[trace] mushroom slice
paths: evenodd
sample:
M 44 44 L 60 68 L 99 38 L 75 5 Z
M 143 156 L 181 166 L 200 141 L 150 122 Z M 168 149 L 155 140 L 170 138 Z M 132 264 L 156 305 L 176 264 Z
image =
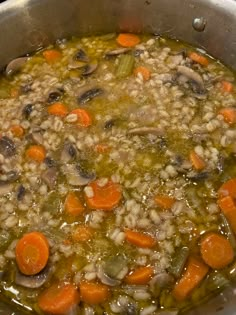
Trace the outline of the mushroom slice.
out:
M 51 168 L 56 166 L 57 165 L 56 161 L 52 158 L 48 156 L 44 159 L 44 162 L 48 168 Z
M 68 142 L 66 142 L 63 147 L 62 151 L 61 152 L 61 158 L 60 156 L 61 162 L 66 163 L 70 162 L 70 161 L 76 157 L 77 153 L 77 151 L 75 147 L 72 143 Z
M 27 276 L 23 274 L 18 270 L 16 270 L 15 279 L 15 283 L 24 287 L 33 289 L 41 287 L 49 278 L 51 274 L 51 268 L 48 266 L 46 266 L 41 272 L 35 275 L 31 276 Z
M 47 103 L 54 103 L 60 100 L 63 95 L 64 91 L 63 89 L 57 89 L 55 90 L 50 92 L 48 96 Z
M 106 274 L 105 273 L 102 265 L 101 263 L 98 267 L 97 275 L 99 279 L 100 279 L 102 283 L 110 286 L 116 286 L 120 284 L 121 282 L 120 280 L 114 279 L 110 277 Z
M 98 66 L 98 62 L 96 61 L 93 62 L 84 66 L 84 68 L 82 70 L 82 75 L 85 76 L 89 75 L 96 71 L 96 70 Z
M 19 179 L 20 176 L 18 172 L 13 170 L 14 171 L 10 171 L 4 174 L 3 175 L 3 180 L 1 175 L 0 177 L 0 185 L 2 184 L 6 184 L 15 182 L 18 178 Z
M 6 70 L 6 75 L 8 76 L 12 75 L 18 71 L 20 70 L 20 69 L 26 62 L 29 58 L 30 57 L 21 57 L 19 58 L 14 59 L 7 65 Z
M 23 115 L 25 119 L 29 119 L 31 113 L 32 113 L 34 105 L 32 104 L 28 104 L 23 108 L 22 112 L 22 116 Z
M 193 88 L 194 92 L 203 93 L 205 90 L 204 83 L 202 78 L 201 75 L 197 73 L 197 72 L 190 68 L 185 66 L 178 66 L 177 69 L 177 74 L 181 75 L 187 78 L 187 81 L 191 82 L 193 84 Z
M 201 172 L 197 172 L 193 170 L 194 171 L 190 171 L 187 175 L 188 178 L 194 181 L 198 181 L 205 180 L 209 178 L 209 172 L 205 171 Z
M 183 48 L 184 49 L 182 49 L 178 51 L 169 52 L 171 53 L 169 54 L 173 56 L 182 55 L 183 58 L 186 58 L 187 56 L 187 50 Z
M 85 62 L 89 62 L 89 58 L 83 49 L 79 49 L 74 56 L 74 60 L 83 62 L 87 63 Z
M 84 186 L 88 184 L 96 178 L 95 173 L 86 171 L 81 168 L 80 165 L 72 164 L 67 164 L 69 165 L 65 165 L 63 170 L 67 178 L 68 183 L 73 186 Z
M 104 90 L 98 87 L 94 87 L 94 88 L 89 89 L 82 92 L 78 97 L 78 102 L 81 104 L 85 104 L 93 99 L 98 96 L 99 96 L 104 93 Z
M 109 257 L 103 264 L 103 270 L 106 275 L 112 278 L 117 278 L 121 271 L 126 267 L 127 267 L 127 262 L 124 256 L 122 255 L 115 255 L 117 256 Z
M 11 157 L 16 154 L 16 148 L 15 144 L 11 139 L 6 136 L 2 136 L 0 140 L 0 154 L 7 158 Z
M 106 121 L 104 125 L 104 129 L 107 130 L 112 129 L 112 128 L 116 123 L 117 120 L 115 119 L 110 119 Z
M 136 57 L 140 57 L 144 52 L 144 50 L 142 49 L 135 49 L 133 52 L 133 56 Z
M 160 289 L 166 288 L 171 286 L 175 281 L 174 277 L 169 274 L 166 272 L 162 272 L 162 273 L 155 275 L 150 282 L 150 288 L 153 293 L 157 288 L 157 286 L 159 290 Z
M 32 131 L 31 136 L 32 139 L 34 143 L 39 144 L 43 144 L 43 140 L 42 129 L 36 129 Z
M 119 54 L 124 54 L 130 51 L 130 48 L 119 48 L 111 51 L 109 51 L 105 53 L 105 57 L 111 57 L 121 55 Z
M 129 130 L 128 130 L 127 134 L 130 135 L 146 135 L 151 134 L 159 136 L 163 136 L 163 132 L 160 128 L 154 127 L 136 127 L 138 128 L 133 128 Z
M 18 201 L 22 201 L 26 193 L 26 189 L 25 188 L 22 184 L 18 187 L 16 195 Z
M 42 173 L 41 177 L 42 179 L 47 185 L 51 190 L 55 187 L 57 179 L 57 171 L 55 167 L 52 167 Z
M 68 65 L 68 69 L 70 70 L 74 70 L 79 69 L 86 67 L 87 64 L 84 62 L 83 62 L 76 60 L 72 59 L 72 61 L 71 59 Z
M 193 93 L 192 93 L 189 95 L 197 99 L 201 100 L 205 100 L 207 97 L 207 95 L 202 92 L 198 93 L 199 92 Z

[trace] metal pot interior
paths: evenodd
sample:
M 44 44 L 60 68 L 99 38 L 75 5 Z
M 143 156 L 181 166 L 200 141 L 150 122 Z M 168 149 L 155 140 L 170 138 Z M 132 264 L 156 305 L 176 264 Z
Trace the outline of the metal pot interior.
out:
M 236 2 L 232 0 L 122 0 L 69 0 L 8 0 L 0 5 L 0 67 L 4 66 L 13 58 L 36 50 L 53 42 L 59 38 L 69 37 L 73 35 L 82 35 L 108 33 L 117 31 L 146 32 L 163 35 L 168 37 L 182 40 L 205 50 L 211 55 L 218 59 L 231 68 L 236 70 L 236 46 L 234 29 L 236 29 Z M 188 313 L 189 315 L 208 314 L 230 315 L 235 314 L 236 302 L 232 287 L 207 303 Z M 14 306 L 5 305 L 0 294 L 0 314 L 8 315 L 13 314 L 18 315 L 23 314 L 19 311 L 14 310 Z

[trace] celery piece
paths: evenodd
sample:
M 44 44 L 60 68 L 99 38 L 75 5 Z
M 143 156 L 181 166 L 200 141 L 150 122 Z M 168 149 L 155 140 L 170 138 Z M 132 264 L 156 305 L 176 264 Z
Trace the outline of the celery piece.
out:
M 119 78 L 125 78 L 129 76 L 132 72 L 134 67 L 135 60 L 134 56 L 126 54 L 121 56 L 120 55 L 119 63 L 116 72 L 116 77 Z

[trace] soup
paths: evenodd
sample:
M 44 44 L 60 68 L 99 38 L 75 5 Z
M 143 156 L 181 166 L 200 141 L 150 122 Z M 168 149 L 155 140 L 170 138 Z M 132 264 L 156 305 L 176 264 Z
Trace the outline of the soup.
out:
M 235 279 L 236 186 L 235 147 L 236 131 L 235 82 L 234 73 L 202 51 L 180 42 L 148 35 L 120 34 L 109 34 L 99 37 L 74 38 L 61 41 L 30 56 L 19 58 L 10 62 L 0 80 L 0 119 L 1 123 L 0 154 L 1 169 L 0 180 L 0 241 L 1 295 L 32 314 L 141 314 L 178 314 L 195 306 L 230 284 Z

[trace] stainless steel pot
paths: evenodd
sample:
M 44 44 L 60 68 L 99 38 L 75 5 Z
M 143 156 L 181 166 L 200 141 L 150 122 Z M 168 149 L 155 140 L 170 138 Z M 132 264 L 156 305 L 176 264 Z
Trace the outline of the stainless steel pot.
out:
M 232 0 L 8 0 L 0 5 L 0 67 L 2 67 L 15 57 L 34 51 L 53 42 L 57 39 L 77 35 L 107 33 L 116 31 L 149 32 L 183 40 L 206 50 L 212 55 L 236 70 L 236 39 L 235 35 L 236 25 L 236 1 Z M 229 288 L 222 294 L 195 310 L 189 313 L 189 315 L 205 314 L 232 315 L 236 314 L 236 299 L 234 295 L 234 288 Z M 0 315 L 18 315 L 22 314 L 4 303 L 0 292 Z

